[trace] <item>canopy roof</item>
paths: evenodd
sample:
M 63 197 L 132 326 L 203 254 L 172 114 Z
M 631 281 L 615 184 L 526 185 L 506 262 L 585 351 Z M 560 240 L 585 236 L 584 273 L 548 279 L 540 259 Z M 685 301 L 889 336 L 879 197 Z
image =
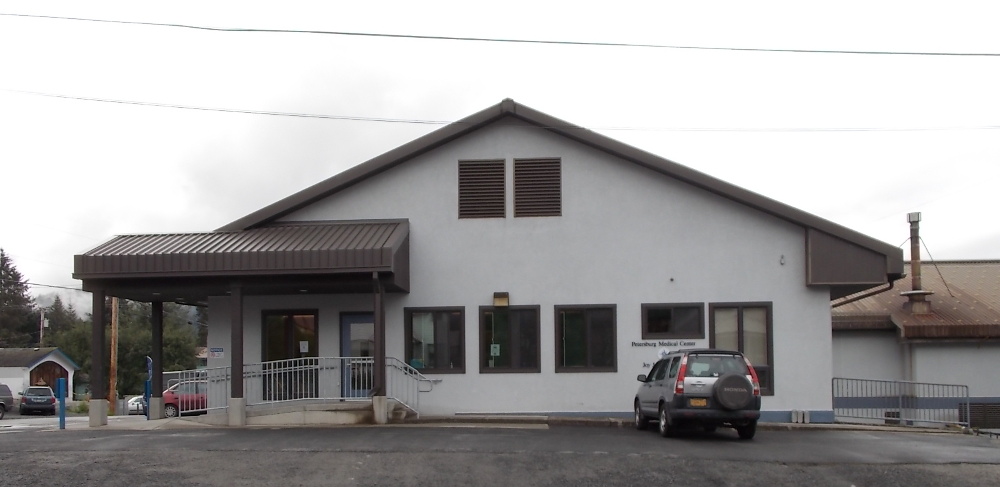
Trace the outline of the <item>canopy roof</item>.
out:
M 198 305 L 212 295 L 225 295 L 235 281 L 249 294 L 371 291 L 373 273 L 382 277 L 387 290 L 407 292 L 409 284 L 408 240 L 409 226 L 407 220 L 377 220 L 297 223 L 284 223 L 246 230 L 197 233 L 119 236 L 75 258 L 75 278 L 84 280 L 84 289 L 105 289 L 109 295 L 144 301 L 175 301 Z

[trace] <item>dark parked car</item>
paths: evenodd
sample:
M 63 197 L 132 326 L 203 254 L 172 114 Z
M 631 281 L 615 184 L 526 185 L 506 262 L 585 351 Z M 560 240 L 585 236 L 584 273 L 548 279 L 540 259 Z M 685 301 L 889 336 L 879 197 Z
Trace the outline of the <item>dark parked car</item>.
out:
M 9 387 L 4 384 L 0 384 L 0 420 L 5 416 L 6 412 L 12 408 L 14 403 L 13 395 Z
M 21 402 L 19 408 L 20 414 L 24 415 L 30 412 L 38 412 L 43 414 L 54 415 L 56 411 L 56 399 L 51 388 L 46 386 L 32 386 L 21 393 Z
M 721 426 L 734 428 L 741 439 L 751 439 L 755 434 L 761 406 L 760 387 L 757 374 L 747 358 L 738 351 L 703 349 L 673 351 L 654 364 L 648 375 L 639 375 L 637 379 L 641 383 L 634 400 L 634 420 L 637 429 L 645 429 L 650 418 L 656 418 L 660 434 L 666 437 L 673 436 L 678 429 L 687 426 L 699 426 L 710 432 Z

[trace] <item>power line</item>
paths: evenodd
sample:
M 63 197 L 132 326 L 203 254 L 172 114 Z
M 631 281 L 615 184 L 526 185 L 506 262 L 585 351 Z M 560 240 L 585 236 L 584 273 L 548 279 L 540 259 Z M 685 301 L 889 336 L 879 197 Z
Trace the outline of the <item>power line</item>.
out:
M 215 112 L 306 118 L 352 121 L 398 123 L 433 125 L 443 125 L 455 122 L 435 120 L 337 115 L 315 114 L 207 107 L 103 98 L 86 97 L 0 88 L 0 91 L 55 98 L 120 104 Z M 985 126 L 896 127 L 764 127 L 760 128 L 742 127 L 652 127 L 592 127 L 591 130 L 621 131 L 695 132 L 757 132 L 761 133 L 774 132 L 894 132 L 927 131 L 978 130 L 1000 130 L 1000 125 L 987 125 Z M 577 128 L 568 126 L 543 126 L 542 128 Z
M 638 43 L 546 40 L 425 35 L 315 30 L 241 28 L 231 28 L 211 27 L 182 24 L 98 19 L 56 16 L 22 14 L 0 13 L 0 16 L 6 16 L 105 23 L 180 28 L 224 32 L 308 34 L 365 37 L 455 41 L 505 43 L 606 47 L 645 48 L 686 50 L 791 53 L 829 54 L 880 55 L 985 57 L 1000 57 L 1000 53 L 944 52 L 849 50 L 789 49 L 765 48 L 718 47 Z
M 2 89 L 2 91 L 57 98 L 143 106 L 219 112 L 292 117 L 328 119 L 338 120 L 423 124 L 437 124 L 441 125 L 449 123 L 445 121 L 424 120 L 416 119 L 402 119 L 337 115 L 309 114 L 289 112 L 278 112 L 242 109 L 219 108 L 137 101 L 75 96 L 18 90 Z
M 4 279 L 0 278 L 0 282 L 7 283 L 15 283 L 25 285 L 31 287 L 40 287 L 61 289 L 68 290 L 86 292 L 83 289 L 63 286 L 35 283 L 28 281 L 20 281 L 8 279 Z

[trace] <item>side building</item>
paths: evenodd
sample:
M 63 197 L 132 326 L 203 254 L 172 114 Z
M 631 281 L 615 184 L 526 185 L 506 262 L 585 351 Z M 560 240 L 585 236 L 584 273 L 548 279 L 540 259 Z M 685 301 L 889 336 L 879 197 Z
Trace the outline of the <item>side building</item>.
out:
M 905 262 L 906 277 L 896 282 L 895 289 L 832 308 L 834 375 L 840 378 L 917 382 L 931 384 L 968 386 L 971 422 L 976 427 L 1000 428 L 1000 375 L 993 373 L 1000 363 L 1000 261 L 995 260 L 927 261 L 915 269 L 911 262 Z

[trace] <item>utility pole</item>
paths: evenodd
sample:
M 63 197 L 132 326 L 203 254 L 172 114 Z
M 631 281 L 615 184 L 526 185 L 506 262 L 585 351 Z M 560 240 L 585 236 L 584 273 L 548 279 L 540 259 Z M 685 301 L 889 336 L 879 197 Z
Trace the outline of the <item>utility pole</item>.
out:
M 109 413 L 114 416 L 117 403 L 117 362 L 118 340 L 118 297 L 111 297 L 111 335 L 110 358 L 110 371 L 109 369 L 110 382 L 108 394 L 109 404 Z
M 43 348 L 44 338 L 45 316 L 45 311 L 42 307 L 40 311 L 39 334 L 39 348 Z

